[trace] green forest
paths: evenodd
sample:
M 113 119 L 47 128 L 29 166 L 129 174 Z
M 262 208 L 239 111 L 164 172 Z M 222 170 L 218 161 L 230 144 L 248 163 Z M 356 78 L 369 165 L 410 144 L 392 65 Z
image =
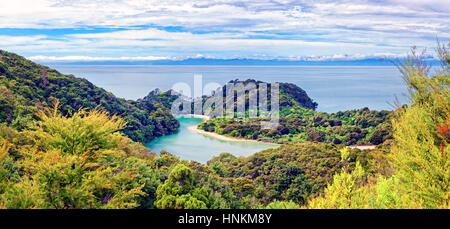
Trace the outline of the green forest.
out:
M 136 142 L 148 142 L 156 137 L 172 133 L 178 128 L 178 122 L 162 104 L 156 102 L 142 101 L 129 101 L 116 97 L 111 93 L 97 87 L 87 80 L 70 75 L 64 75 L 53 69 L 35 63 L 15 54 L 0 50 L 0 75 L 1 107 L 0 122 L 20 130 L 25 129 L 31 120 L 36 120 L 36 112 L 44 108 L 52 107 L 56 102 L 60 103 L 58 110 L 64 115 L 70 115 L 82 109 L 101 109 L 112 114 L 118 114 L 127 122 L 127 126 L 120 131 Z
M 150 153 L 142 144 L 156 137 L 175 132 L 179 125 L 168 109 L 175 98 L 168 93 L 150 93 L 146 98 L 135 101 L 120 99 L 84 79 L 62 74 L 45 66 L 41 66 L 12 53 L 0 51 L 0 209 L 123 209 L 127 208 L 150 209 L 276 209 L 417 208 L 450 208 L 449 194 L 450 170 L 449 158 L 450 148 L 450 61 L 449 46 L 439 45 L 437 51 L 442 63 L 438 71 L 431 71 L 414 50 L 398 67 L 409 90 L 410 105 L 400 105 L 393 111 L 373 111 L 366 108 L 350 111 L 327 113 L 314 111 L 317 105 L 297 85 L 281 84 L 281 124 L 277 129 L 269 130 L 259 128 L 260 118 L 233 119 L 215 118 L 199 126 L 204 130 L 235 137 L 282 143 L 279 148 L 265 150 L 246 157 L 237 157 L 227 152 L 212 158 L 206 164 L 183 160 L 168 152 Z M 356 144 L 378 145 L 375 149 L 363 150 L 347 147 Z
M 279 125 L 276 129 L 261 129 L 261 121 L 267 121 L 267 118 L 247 118 L 243 119 L 231 118 L 215 118 L 202 124 L 198 127 L 203 130 L 233 137 L 257 140 L 278 143 L 301 142 L 311 141 L 316 142 L 323 142 L 339 144 L 343 144 L 348 146 L 357 144 L 362 145 L 378 145 L 392 138 L 391 131 L 392 127 L 388 121 L 393 113 L 389 111 L 374 111 L 367 108 L 356 110 L 346 111 L 328 114 L 329 113 L 321 113 L 306 109 L 302 107 L 290 108 L 287 114 L 280 116 Z

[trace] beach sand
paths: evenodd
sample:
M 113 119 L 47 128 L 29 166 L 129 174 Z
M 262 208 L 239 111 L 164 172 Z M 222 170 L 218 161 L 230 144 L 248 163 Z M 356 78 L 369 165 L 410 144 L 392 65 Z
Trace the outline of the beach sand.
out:
M 183 116 L 198 118 L 203 119 L 205 121 L 212 119 L 208 116 L 204 115 L 191 114 L 188 114 L 184 115 L 180 115 Z
M 218 140 L 228 141 L 239 142 L 247 142 L 262 143 L 279 145 L 280 144 L 272 143 L 268 143 L 255 140 L 249 139 L 236 138 L 222 135 L 212 132 L 208 132 L 203 130 L 198 129 L 198 126 L 192 126 L 188 127 L 188 130 L 207 136 Z M 357 148 L 361 150 L 368 150 L 375 149 L 376 146 L 372 145 L 366 145 L 364 146 L 349 146 L 349 148 Z M 212 119 L 208 116 L 204 115 L 189 114 L 187 115 L 182 115 L 185 116 L 200 118 L 204 120 L 205 121 L 209 121 L 207 120 Z
M 368 150 L 375 149 L 377 147 L 374 145 L 367 145 L 365 146 L 349 146 L 349 148 L 356 148 L 362 150 Z
M 269 143 L 256 140 L 248 139 L 237 138 L 221 135 L 213 132 L 209 132 L 202 130 L 198 129 L 198 125 L 196 126 L 192 126 L 188 127 L 188 130 L 207 136 L 218 140 L 228 141 L 239 142 L 249 142 L 258 143 L 271 144 L 278 145 L 280 144 L 273 143 Z M 184 115 L 182 116 L 186 116 L 204 119 L 202 120 L 207 121 L 211 119 L 211 117 L 204 115 L 190 114 L 186 114 L 188 115 Z
M 191 126 L 187 128 L 189 129 L 189 130 L 218 140 L 228 141 L 241 142 L 249 142 L 262 143 L 264 143 L 256 140 L 246 139 L 235 138 L 226 136 L 211 132 L 209 132 L 202 130 L 198 129 L 197 126 Z M 267 143 L 270 144 L 275 144 L 273 143 Z

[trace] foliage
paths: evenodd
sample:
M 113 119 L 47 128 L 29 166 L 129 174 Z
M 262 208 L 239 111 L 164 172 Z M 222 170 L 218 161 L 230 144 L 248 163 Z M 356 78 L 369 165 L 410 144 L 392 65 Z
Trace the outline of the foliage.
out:
M 450 73 L 448 69 L 448 65 L 435 75 L 431 77 L 426 76 L 421 63 L 416 61 L 421 59 L 414 55 L 401 67 L 406 81 L 410 90 L 411 100 L 411 107 L 404 109 L 399 118 L 393 121 L 395 142 L 392 149 L 392 160 L 396 170 L 395 174 L 399 184 L 398 190 L 406 202 L 413 202 L 423 208 L 448 208 L 450 203 L 450 191 L 449 187 L 450 177 L 450 163 L 449 159 L 450 147 L 450 134 L 449 130 L 450 124 Z M 448 55 L 448 51 L 443 47 L 442 53 Z
M 192 209 L 203 209 L 207 208 L 206 203 L 206 198 L 205 191 L 195 185 L 195 180 L 193 176 L 192 170 L 182 164 L 178 164 L 170 173 L 168 179 L 162 185 L 158 187 L 156 194 L 157 194 L 157 200 L 155 204 L 159 208 Z
M 241 198 L 249 198 L 253 196 L 257 197 L 256 202 L 248 204 L 256 208 L 258 204 L 267 205 L 273 200 L 292 201 L 301 205 L 305 204 L 308 198 L 322 191 L 327 184 L 331 181 L 334 174 L 338 172 L 345 165 L 353 168 L 360 152 L 357 148 L 349 151 L 349 163 L 341 163 L 340 158 L 340 149 L 333 144 L 315 143 L 299 143 L 295 144 L 284 145 L 276 149 L 270 149 L 260 152 L 248 157 L 237 157 L 226 153 L 212 159 L 208 163 L 210 167 L 216 174 L 225 178 L 235 195 Z M 358 160 L 365 161 L 366 166 L 368 159 L 363 158 L 358 158 Z
M 101 108 L 112 114 L 121 115 L 126 120 L 128 124 L 122 131 L 133 140 L 143 142 L 147 142 L 158 136 L 172 133 L 179 127 L 178 123 L 170 114 L 164 106 L 156 102 L 147 101 L 143 104 L 118 98 L 102 89 L 97 87 L 85 79 L 77 78 L 72 75 L 64 75 L 50 68 L 36 64 L 26 59 L 15 54 L 0 50 L 0 55 L 2 59 L 0 67 L 0 107 L 2 111 L 0 115 L 0 122 L 23 130 L 30 121 L 36 118 L 33 113 L 42 108 L 51 106 L 56 102 L 60 102 L 60 110 L 64 115 L 76 113 L 81 108 L 89 110 L 97 108 Z
M 244 119 L 224 118 L 215 118 L 201 124 L 199 128 L 204 130 L 234 137 L 282 143 L 293 142 L 304 142 L 308 141 L 325 142 L 348 145 L 363 144 L 373 144 L 378 145 L 392 138 L 391 133 L 391 126 L 388 121 L 391 116 L 391 112 L 385 111 L 372 111 L 367 108 L 356 110 L 333 113 L 330 114 L 317 112 L 303 108 L 290 108 L 288 115 L 280 116 L 279 125 L 276 129 L 263 129 L 261 126 L 261 121 L 268 121 L 263 118 L 248 118 Z
M 132 187 L 128 185 L 138 175 L 131 170 L 114 166 L 110 161 L 119 161 L 126 156 L 125 151 L 121 150 L 119 146 L 127 138 L 116 132 L 124 126 L 124 120 L 116 116 L 109 117 L 105 111 L 81 111 L 70 117 L 63 116 L 55 111 L 46 110 L 38 113 L 39 120 L 32 123 L 29 129 L 20 133 L 29 139 L 30 145 L 26 144 L 21 146 L 20 157 L 14 161 L 23 167 L 20 179 L 6 179 L 6 186 L 0 196 L 0 200 L 6 208 L 130 208 L 138 206 L 137 197 L 144 194 L 139 187 Z
M 393 170 L 392 174 L 380 174 L 369 179 L 365 183 L 362 178 L 367 175 L 360 168 L 351 173 L 344 171 L 334 177 L 334 181 L 325 191 L 324 195 L 309 202 L 308 208 L 441 208 L 448 209 L 450 205 L 449 197 L 450 165 L 448 160 L 450 137 L 449 127 L 450 123 L 450 82 L 449 63 L 445 61 L 449 55 L 447 47 L 439 46 L 438 53 L 443 61 L 442 69 L 430 77 L 427 66 L 421 61 L 421 57 L 414 48 L 410 57 L 399 67 L 404 75 L 404 79 L 408 86 L 411 98 L 411 106 L 399 108 L 398 116 L 392 120 L 394 131 L 394 140 L 388 158 Z
M 277 201 L 277 200 L 272 202 L 266 206 L 266 209 L 299 209 L 300 207 L 299 205 L 294 202 L 290 201 L 289 202 L 283 201 Z
M 333 184 L 326 188 L 322 197 L 319 197 L 310 202 L 308 206 L 311 208 L 331 208 L 335 209 L 354 208 L 364 208 L 365 198 L 363 191 L 360 186 L 364 181 L 365 172 L 358 162 L 354 171 L 350 172 L 343 172 L 338 174 L 333 177 Z

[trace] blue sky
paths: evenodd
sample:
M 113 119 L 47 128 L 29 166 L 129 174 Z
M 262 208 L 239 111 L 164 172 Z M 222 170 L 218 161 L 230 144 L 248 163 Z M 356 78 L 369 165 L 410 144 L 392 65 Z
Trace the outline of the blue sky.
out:
M 310 60 L 347 59 L 361 59 L 373 57 L 394 57 L 403 56 L 412 45 L 433 49 L 436 45 L 436 37 L 447 43 L 450 39 L 450 5 L 447 0 L 384 0 L 372 1 L 364 0 L 342 1 L 263 0 L 251 1 L 229 0 L 164 0 L 160 1 L 144 0 L 0 0 L 0 49 L 15 52 L 37 61 L 68 61 L 149 60 L 182 59 L 195 57 L 222 58 L 282 59 L 289 60 L 306 59 Z

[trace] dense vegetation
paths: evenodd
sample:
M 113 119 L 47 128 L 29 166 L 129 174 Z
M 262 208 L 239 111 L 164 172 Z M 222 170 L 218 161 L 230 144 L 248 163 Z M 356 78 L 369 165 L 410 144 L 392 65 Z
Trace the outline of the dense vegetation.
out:
M 444 46 L 439 46 L 438 53 L 442 61 L 442 68 L 429 77 L 429 67 L 422 62 L 419 54 L 413 48 L 411 57 L 399 67 L 408 86 L 411 98 L 411 106 L 399 108 L 399 114 L 393 119 L 394 141 L 388 156 L 388 161 L 392 168 L 392 174 L 379 174 L 372 176 L 363 168 L 359 165 L 352 171 L 344 170 L 334 177 L 332 184 L 328 186 L 322 196 L 309 202 L 307 208 L 446 208 L 450 208 L 450 164 L 449 160 L 450 146 L 450 60 L 448 49 Z
M 299 204 L 305 204 L 307 199 L 322 191 L 332 179 L 334 174 L 338 172 L 345 166 L 351 168 L 355 167 L 356 160 L 362 162 L 367 170 L 375 171 L 375 164 L 370 162 L 379 157 L 374 152 L 381 152 L 382 149 L 373 150 L 372 152 L 363 152 L 357 149 L 345 149 L 334 144 L 318 143 L 298 143 L 281 146 L 280 148 L 266 150 L 248 157 L 236 157 L 230 154 L 226 153 L 214 158 L 208 162 L 209 167 L 218 175 L 223 179 L 227 180 L 231 185 L 236 185 L 234 189 L 242 189 L 239 193 L 244 196 L 240 197 L 248 200 L 251 207 L 266 205 L 275 200 L 292 201 Z M 341 161 L 341 151 L 347 150 L 349 155 L 349 161 Z
M 364 145 L 378 145 L 392 138 L 392 129 L 389 121 L 392 115 L 391 111 L 376 111 L 365 108 L 347 111 L 342 111 L 334 113 L 316 112 L 317 103 L 312 100 L 303 89 L 294 84 L 288 83 L 279 83 L 280 93 L 280 125 L 275 129 L 265 129 L 261 128 L 261 122 L 269 120 L 263 116 L 256 118 L 250 118 L 248 114 L 249 110 L 249 92 L 247 92 L 245 104 L 246 110 L 245 118 L 233 118 L 223 117 L 223 113 L 217 117 L 213 117 L 218 114 L 209 115 L 214 118 L 202 124 L 198 127 L 203 130 L 233 137 L 250 139 L 280 143 L 299 142 L 313 141 L 349 145 L 353 145 L 357 144 Z M 169 109 L 180 96 L 172 91 L 163 92 L 156 90 L 138 102 L 151 101 L 156 101 L 164 105 Z M 249 79 L 244 81 L 236 80 L 230 81 L 228 84 L 240 84 L 244 85 L 255 84 L 257 89 L 262 82 Z M 223 108 L 226 110 L 227 97 L 225 92 L 227 91 L 227 84 L 221 88 L 215 92 L 218 93 L 223 92 Z M 210 96 L 204 96 L 201 98 L 203 105 Z M 234 96 L 235 111 L 237 111 L 237 98 Z M 272 84 L 268 84 L 269 95 Z M 195 101 L 200 103 L 200 97 Z M 267 104 L 270 104 L 270 96 Z M 194 107 L 193 102 L 190 106 Z
M 301 107 L 291 107 L 288 112 L 285 108 L 285 114 L 281 116 L 279 121 L 280 125 L 275 129 L 263 129 L 261 126 L 261 121 L 269 120 L 264 118 L 247 118 L 243 119 L 231 118 L 215 118 L 201 124 L 199 128 L 204 130 L 234 137 L 274 142 L 280 143 L 313 141 L 347 145 L 364 144 L 369 144 L 378 145 L 391 138 L 391 126 L 389 122 L 392 112 L 386 111 L 374 111 L 367 108 L 356 110 L 346 111 L 328 114 L 329 113 L 321 113 Z
M 168 109 L 171 109 L 172 105 L 176 99 L 177 100 L 180 96 L 180 94 L 172 90 L 169 90 L 164 92 L 159 90 L 160 89 L 156 89 L 152 91 L 148 94 L 148 95 L 141 99 L 138 99 L 138 103 L 143 104 L 147 103 L 148 102 L 152 103 L 156 102 L 161 104 Z
M 311 99 L 303 89 L 294 84 L 290 83 L 279 82 L 279 90 L 280 94 L 279 98 L 280 108 L 289 112 L 289 109 L 302 107 L 310 110 L 314 110 L 317 108 L 318 104 Z M 204 95 L 200 98 L 194 98 L 194 102 L 192 102 L 192 98 L 188 98 L 182 97 L 181 94 L 175 91 L 171 90 L 163 92 L 157 89 L 149 93 L 150 94 L 141 100 L 144 100 L 156 101 L 163 104 L 170 109 L 175 100 L 180 99 L 184 100 L 184 102 L 191 103 L 191 107 L 193 108 L 195 103 L 201 103 L 205 106 L 205 101 L 213 97 L 212 96 Z M 223 109 L 226 110 L 226 104 L 230 102 L 234 104 L 235 108 L 234 111 L 238 114 L 237 107 L 238 100 L 236 96 L 231 97 L 227 97 L 227 85 L 233 85 L 238 89 L 240 84 L 245 87 L 251 84 L 255 86 L 255 89 L 259 89 L 261 83 L 267 84 L 267 103 L 270 110 L 271 94 L 270 96 L 272 84 L 252 79 L 248 79 L 244 81 L 236 79 L 229 82 L 220 88 L 216 89 L 214 92 L 215 95 L 222 95 L 223 103 Z M 248 112 L 250 108 L 249 102 L 250 92 L 246 90 L 245 110 Z M 255 90 L 251 90 L 251 95 L 255 95 L 255 98 L 259 101 L 259 95 L 255 94 Z M 226 113 L 208 114 L 214 116 L 214 115 L 221 116 Z M 242 115 L 248 116 L 248 113 Z M 185 101 L 187 98 L 190 102 Z M 248 89 L 253 87 L 247 87 Z M 209 111 L 203 111 L 203 113 Z
M 289 143 L 275 149 L 266 150 L 247 157 L 238 157 L 225 153 L 211 159 L 206 165 L 195 162 L 181 160 L 168 152 L 148 153 L 141 143 L 134 142 L 121 131 L 128 126 L 126 117 L 111 114 L 104 108 L 82 109 L 72 113 L 66 110 L 64 101 L 50 108 L 31 106 L 9 87 L 3 85 L 1 117 L 4 123 L 0 126 L 0 208 L 54 208 L 58 209 L 85 208 L 171 208 L 179 209 L 264 208 L 274 209 L 321 208 L 450 208 L 449 187 L 450 176 L 448 155 L 450 151 L 450 80 L 448 51 L 443 47 L 439 48 L 443 63 L 442 70 L 430 77 L 419 57 L 414 54 L 401 68 L 411 93 L 411 105 L 398 108 L 396 112 L 390 114 L 393 139 L 380 144 L 373 150 L 352 149 L 340 144 L 317 142 Z M 342 125 L 369 126 L 379 122 L 376 127 L 384 124 L 382 114 L 364 110 L 326 114 L 328 120 L 340 120 Z M 3 67 L 2 74 L 11 74 L 11 69 Z M 304 108 L 313 116 L 317 115 L 313 110 Z M 164 94 L 160 99 L 168 98 Z
M 340 147 L 325 143 L 287 145 L 279 148 L 261 152 L 247 158 L 243 157 L 238 158 L 230 154 L 226 153 L 212 159 L 207 165 L 184 161 L 164 151 L 158 156 L 153 153 L 146 153 L 146 149 L 139 143 L 135 143 L 118 131 L 125 126 L 125 121 L 117 116 L 109 116 L 107 112 L 95 110 L 78 112 L 69 117 L 61 115 L 56 108 L 38 112 L 38 121 L 33 121 L 23 132 L 4 125 L 0 130 L 0 207 L 9 208 L 198 208 L 261 208 L 274 200 L 293 201 L 297 203 L 305 203 L 307 198 L 321 191 L 337 172 L 344 166 L 354 166 L 356 161 L 368 161 L 368 156 L 355 148 L 351 153 L 352 160 L 347 163 L 340 163 Z
M 122 131 L 134 141 L 147 142 L 156 137 L 174 132 L 178 127 L 178 122 L 174 119 L 163 105 L 159 103 L 150 101 L 141 102 L 127 101 L 116 97 L 103 89 L 97 87 L 85 79 L 77 78 L 71 75 L 64 75 L 50 68 L 36 64 L 26 59 L 15 54 L 0 50 L 0 107 L 1 111 L 0 118 L 0 124 L 9 125 L 19 129 L 24 129 L 30 121 L 36 119 L 35 112 L 45 107 L 50 107 L 56 102 L 60 103 L 59 111 L 65 114 L 73 114 L 82 108 L 87 109 L 102 108 L 112 114 L 118 114 L 125 118 L 127 125 Z

